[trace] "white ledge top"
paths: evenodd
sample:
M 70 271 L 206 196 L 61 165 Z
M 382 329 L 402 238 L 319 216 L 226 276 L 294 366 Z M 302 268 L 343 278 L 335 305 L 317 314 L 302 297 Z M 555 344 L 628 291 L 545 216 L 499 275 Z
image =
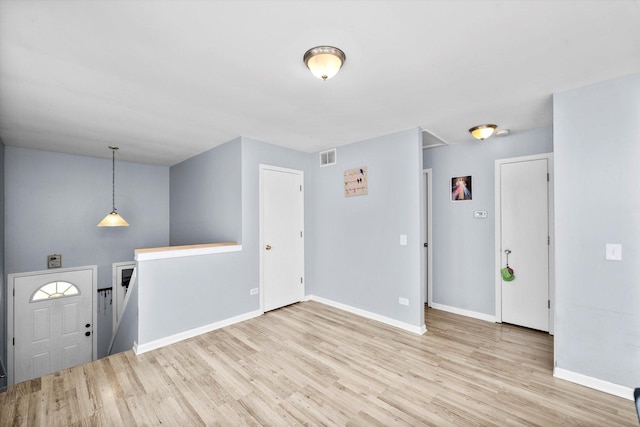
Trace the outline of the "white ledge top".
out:
M 235 242 L 226 242 L 222 243 L 200 244 L 193 245 L 174 246 L 151 248 L 135 249 L 135 260 L 140 261 L 155 260 L 182 257 L 215 254 L 241 251 L 243 247 Z

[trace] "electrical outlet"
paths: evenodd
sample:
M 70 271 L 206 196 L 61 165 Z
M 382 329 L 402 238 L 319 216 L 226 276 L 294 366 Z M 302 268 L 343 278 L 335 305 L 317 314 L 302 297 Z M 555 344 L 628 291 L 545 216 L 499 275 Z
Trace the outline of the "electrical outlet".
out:
M 259 288 L 252 288 L 250 291 L 250 295 L 255 295 L 259 293 Z
M 406 298 L 404 298 L 400 297 L 399 300 L 399 304 L 402 305 L 408 306 L 409 304 L 409 300 Z

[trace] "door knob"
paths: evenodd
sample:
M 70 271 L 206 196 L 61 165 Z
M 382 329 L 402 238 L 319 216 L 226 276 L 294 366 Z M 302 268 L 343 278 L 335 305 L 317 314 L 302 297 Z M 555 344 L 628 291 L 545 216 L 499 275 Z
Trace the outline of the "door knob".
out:
M 267 250 L 271 250 L 271 246 L 270 245 L 266 245 L 265 249 Z
M 91 332 L 87 332 L 86 331 L 85 336 L 90 336 L 91 334 Z
M 89 328 L 91 326 L 88 322 L 85 326 L 87 328 Z

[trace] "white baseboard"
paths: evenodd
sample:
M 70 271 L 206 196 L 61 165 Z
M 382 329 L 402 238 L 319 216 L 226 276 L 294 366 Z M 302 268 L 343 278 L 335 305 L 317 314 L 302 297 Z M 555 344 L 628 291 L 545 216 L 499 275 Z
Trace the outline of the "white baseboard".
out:
M 307 295 L 304 301 L 315 301 L 327 305 L 373 320 L 417 334 L 421 335 L 427 332 L 426 326 L 422 325 L 421 327 L 413 325 L 390 318 L 344 304 L 337 302 L 313 295 Z
M 490 315 L 483 313 L 476 312 L 436 303 L 433 303 L 429 306 L 434 309 L 445 311 L 469 317 L 494 323 L 496 322 L 495 316 Z
M 182 332 L 149 342 L 140 344 L 134 343 L 133 349 L 136 355 L 137 355 L 166 346 L 190 338 L 218 329 L 260 316 L 264 313 L 259 310 L 240 315 L 213 323 Z
M 587 387 L 610 394 L 630 400 L 634 400 L 633 395 L 633 389 L 606 381 L 556 367 L 553 372 L 554 377 L 575 383 Z

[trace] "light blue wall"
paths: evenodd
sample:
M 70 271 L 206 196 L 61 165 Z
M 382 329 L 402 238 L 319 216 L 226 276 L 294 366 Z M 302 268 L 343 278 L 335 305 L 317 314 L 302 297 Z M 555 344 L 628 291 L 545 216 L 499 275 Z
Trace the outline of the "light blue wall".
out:
M 97 227 L 97 223 L 111 210 L 111 160 L 10 147 L 5 148 L 6 209 L 5 226 L 6 274 L 46 269 L 46 255 L 55 253 L 62 254 L 63 267 L 98 264 L 98 288 L 111 287 L 111 263 L 132 260 L 135 248 L 169 245 L 169 169 L 164 167 L 116 161 L 116 206 L 120 214 L 130 223 L 130 227 Z
M 638 266 L 640 258 L 640 73 L 636 75 L 554 95 L 556 267 L 556 310 L 555 353 L 558 368 L 632 388 L 640 386 L 640 270 Z M 622 244 L 622 261 L 605 261 L 605 243 Z
M 307 293 L 394 319 L 415 326 L 424 326 L 420 270 L 422 243 L 420 225 L 422 164 L 420 132 L 418 128 L 339 147 L 337 151 L 337 165 L 319 168 L 317 153 L 313 155 L 313 166 L 306 185 L 307 241 Z M 368 176 L 368 196 L 344 197 L 344 174 L 345 170 L 367 166 Z M 400 234 L 408 235 L 408 246 L 400 246 Z M 398 301 L 400 297 L 409 299 L 409 306 L 400 305 Z
M 494 137 L 481 142 L 474 140 L 423 150 L 424 169 L 432 168 L 432 188 L 433 302 L 482 314 L 495 315 L 495 282 L 494 259 L 495 233 L 495 197 L 494 180 L 496 159 L 515 157 L 549 152 L 553 151 L 552 131 L 549 127 L 520 133 L 516 132 L 507 137 Z M 453 176 L 473 176 L 473 200 L 464 202 L 451 202 L 450 180 Z M 472 212 L 476 210 L 488 211 L 487 219 L 475 219 Z
M 250 289 L 258 286 L 255 281 L 255 267 L 246 264 L 246 255 L 242 252 L 227 253 L 138 262 L 138 297 L 140 302 L 138 310 L 138 344 L 143 345 L 169 336 L 212 324 L 230 318 L 258 310 L 259 305 L 258 295 L 250 296 Z
M 241 241 L 242 235 L 241 212 L 242 208 L 240 195 L 241 189 L 241 140 L 239 138 L 170 167 L 170 175 L 170 236 L 171 245 L 178 245 L 233 241 Z
M 171 167 L 171 245 L 177 245 L 231 241 L 242 242 L 246 252 L 253 261 L 258 253 L 259 235 L 259 163 L 302 170 L 306 170 L 310 158 L 308 154 L 245 137 L 240 137 Z M 259 264 L 258 257 L 255 265 Z
M 176 236 L 183 244 L 198 243 L 186 240 L 188 236 L 198 236 L 201 229 L 200 222 L 207 221 L 208 216 L 217 216 L 220 224 L 230 224 L 241 220 L 243 250 L 239 252 L 164 260 L 142 261 L 138 263 L 139 301 L 145 302 L 139 306 L 139 344 L 144 344 L 173 334 L 177 334 L 233 317 L 259 310 L 260 304 L 259 295 L 250 295 L 251 288 L 259 288 L 260 280 L 259 213 L 259 164 L 264 164 L 304 170 L 311 155 L 243 137 L 226 144 L 219 150 L 215 149 L 192 158 L 187 165 L 196 165 L 188 171 L 175 167 L 171 169 L 171 185 L 172 223 L 181 224 L 180 236 Z M 241 213 L 231 209 L 218 209 L 216 198 L 228 183 L 226 179 L 212 179 L 211 169 L 222 167 L 231 174 L 241 171 L 241 177 L 234 178 L 242 187 L 227 194 L 226 202 L 241 207 Z M 185 221 L 185 217 L 193 218 L 192 214 L 182 209 L 173 209 L 175 199 L 187 204 L 195 198 L 204 199 L 192 203 L 207 209 L 198 221 Z M 209 179 L 209 185 L 202 187 L 201 182 Z M 178 193 L 177 189 L 188 192 L 187 196 Z
M 424 324 L 421 300 L 420 259 L 422 243 L 420 236 L 420 183 L 422 168 L 419 129 L 414 129 L 339 148 L 339 166 L 319 169 L 318 154 L 303 153 L 244 137 L 240 138 L 241 154 L 241 191 L 229 193 L 241 198 L 242 252 L 179 259 L 139 262 L 140 301 L 145 301 L 140 310 L 139 340 L 142 344 L 260 309 L 259 295 L 250 296 L 250 289 L 260 287 L 259 164 L 303 170 L 305 180 L 305 223 L 306 279 L 307 294 L 313 294 L 417 326 Z M 207 177 L 211 168 L 223 161 L 230 162 L 229 151 L 215 149 L 189 160 L 198 166 L 188 172 L 171 170 L 172 206 L 176 197 L 180 197 L 174 189 L 181 188 L 191 192 L 192 183 Z M 345 199 L 343 191 L 343 174 L 345 169 L 363 165 L 369 168 L 369 196 Z M 208 200 L 199 201 L 200 206 L 212 206 L 219 186 L 226 185 L 225 180 L 213 180 L 211 186 L 192 194 Z M 187 236 L 198 231 L 193 222 L 191 231 L 182 217 L 188 215 L 182 210 L 172 210 L 172 220 L 186 225 L 181 234 Z M 399 246 L 399 234 L 408 234 L 408 246 Z M 234 219 L 223 217 L 235 215 L 231 209 L 220 212 L 223 222 Z M 410 307 L 398 305 L 398 297 L 409 298 Z M 181 308 L 169 316 L 165 309 L 168 305 Z M 344 251 L 355 254 L 349 257 L 342 256 Z M 153 283 L 153 287 L 146 287 L 144 283 Z M 330 264 L 334 269 L 323 269 Z
M 63 267 L 98 265 L 98 288 L 112 287 L 112 263 L 133 260 L 135 248 L 167 246 L 169 241 L 169 168 L 164 167 L 116 161 L 116 208 L 131 225 L 123 228 L 97 227 L 97 223 L 111 210 L 111 160 L 9 147 L 5 151 L 5 274 L 42 270 L 46 270 L 46 255 L 51 254 L 62 254 Z M 110 337 L 99 336 L 99 355 L 104 356 Z

